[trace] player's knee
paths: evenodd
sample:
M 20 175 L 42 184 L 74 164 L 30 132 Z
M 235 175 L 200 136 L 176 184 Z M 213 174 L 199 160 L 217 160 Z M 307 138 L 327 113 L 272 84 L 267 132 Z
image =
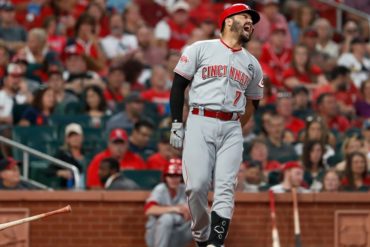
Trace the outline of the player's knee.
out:
M 172 214 L 164 214 L 160 216 L 157 221 L 157 224 L 162 227 L 167 228 L 167 227 L 171 229 L 172 229 L 174 222 L 174 218 Z
M 208 193 L 209 185 L 207 182 L 197 181 L 192 183 L 191 186 L 187 186 L 186 190 L 188 195 L 191 194 L 198 194 L 196 195 L 202 194 L 206 194 Z

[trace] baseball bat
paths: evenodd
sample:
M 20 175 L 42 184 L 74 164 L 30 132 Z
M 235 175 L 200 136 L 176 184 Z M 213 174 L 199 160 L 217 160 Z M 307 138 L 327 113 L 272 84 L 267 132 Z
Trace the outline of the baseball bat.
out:
M 275 211 L 275 207 L 274 192 L 271 190 L 269 190 L 270 208 L 270 213 L 272 224 L 272 247 L 280 247 L 279 232 L 278 234 L 276 215 Z
M 72 211 L 70 205 L 67 206 L 56 210 L 45 213 L 40 214 L 25 218 L 9 222 L 1 224 L 0 225 L 0 231 L 18 225 L 33 221 L 37 220 L 57 214 L 68 213 Z
M 295 243 L 295 247 L 302 247 L 301 237 L 300 228 L 300 224 L 298 207 L 297 194 L 297 192 L 295 188 L 292 188 L 293 207 L 294 226 Z

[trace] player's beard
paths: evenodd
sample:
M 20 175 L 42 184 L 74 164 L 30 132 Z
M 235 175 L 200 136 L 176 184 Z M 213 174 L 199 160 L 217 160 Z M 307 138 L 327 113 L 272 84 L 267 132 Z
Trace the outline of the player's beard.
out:
M 251 39 L 252 31 L 250 31 L 247 35 L 242 24 L 234 19 L 232 24 L 230 28 L 230 31 L 235 32 L 239 34 L 239 40 L 241 44 L 243 44 L 247 43 Z

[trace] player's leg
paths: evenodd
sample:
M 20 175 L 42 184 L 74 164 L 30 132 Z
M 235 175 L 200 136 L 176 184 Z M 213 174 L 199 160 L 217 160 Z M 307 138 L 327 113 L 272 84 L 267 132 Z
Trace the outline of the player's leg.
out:
M 192 240 L 191 226 L 191 222 L 189 221 L 187 222 L 185 222 L 180 225 L 175 226 L 172 232 L 169 244 L 168 246 L 171 247 L 185 247 L 189 245 L 189 244 Z
M 215 139 L 214 134 L 217 127 L 215 119 L 212 119 L 200 116 L 195 116 L 190 114 L 187 121 L 187 125 L 185 135 L 183 154 L 183 175 L 186 186 L 186 192 L 188 199 L 188 203 L 192 219 L 192 229 L 194 240 L 200 242 L 207 241 L 209 234 L 210 218 L 208 210 L 208 193 L 212 177 L 212 172 L 215 160 Z
M 180 215 L 172 214 L 162 214 L 157 220 L 154 227 L 153 235 L 152 239 L 153 243 L 152 247 L 170 247 L 169 243 L 170 243 L 172 231 L 174 227 L 175 223 L 175 222 L 179 220 L 175 218 L 177 217 L 181 217 Z
M 241 128 L 239 122 L 224 122 L 221 129 L 222 133 L 218 146 L 216 162 L 214 174 L 214 201 L 212 206 L 211 221 L 211 230 L 209 242 L 215 246 L 222 246 L 227 235 L 229 225 L 232 215 L 234 207 L 234 195 L 236 182 L 236 178 L 242 159 L 242 152 L 243 150 Z

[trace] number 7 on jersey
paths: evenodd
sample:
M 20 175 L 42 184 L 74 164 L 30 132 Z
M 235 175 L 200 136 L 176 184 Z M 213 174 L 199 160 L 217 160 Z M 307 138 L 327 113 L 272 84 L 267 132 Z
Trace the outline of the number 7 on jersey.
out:
M 236 91 L 235 96 L 235 98 L 233 104 L 235 107 L 240 99 L 242 92 L 240 91 Z

